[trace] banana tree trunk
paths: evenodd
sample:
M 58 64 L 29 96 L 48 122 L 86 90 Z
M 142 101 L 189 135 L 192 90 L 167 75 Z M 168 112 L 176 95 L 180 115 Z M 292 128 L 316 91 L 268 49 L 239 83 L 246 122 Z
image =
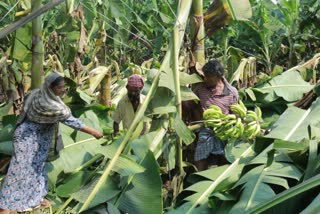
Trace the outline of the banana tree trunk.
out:
M 179 26 L 178 26 L 174 28 L 173 35 L 172 58 L 173 70 L 176 95 L 175 93 L 176 101 L 177 113 L 181 119 L 182 117 L 182 105 L 180 88 L 179 73 L 179 49 L 180 51 L 179 42 Z M 182 144 L 182 140 L 179 136 L 177 140 L 178 146 L 177 144 L 178 152 L 178 161 L 179 169 L 178 192 L 180 193 L 183 189 L 183 180 L 185 173 L 184 174 L 183 163 L 183 155 Z
M 42 18 L 43 17 L 39 16 L 33 20 L 32 25 L 32 56 L 31 77 L 32 81 L 31 83 L 31 87 L 32 89 L 37 88 L 39 88 L 42 83 L 43 77 L 43 59 L 44 51 L 42 37 Z M 33 0 L 32 3 L 32 10 L 33 12 L 38 10 L 38 9 L 42 7 L 42 0 Z
M 204 41 L 205 35 L 203 17 L 203 0 L 193 0 L 192 6 L 192 10 L 191 27 L 192 48 L 192 53 L 194 57 L 195 62 L 198 62 L 203 65 L 205 64 L 205 50 Z

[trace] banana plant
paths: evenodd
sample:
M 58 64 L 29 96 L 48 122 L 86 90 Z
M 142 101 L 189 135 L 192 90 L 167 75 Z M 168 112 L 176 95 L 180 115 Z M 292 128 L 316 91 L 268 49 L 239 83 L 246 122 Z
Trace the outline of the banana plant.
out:
M 257 213 L 264 211 L 287 199 L 300 194 L 305 190 L 309 190 L 319 185 L 318 178 L 312 176 L 316 175 L 318 170 L 318 154 L 315 152 L 317 147 L 319 135 L 317 124 L 319 120 L 313 116 L 317 115 L 319 110 L 319 99 L 312 104 L 308 110 L 302 110 L 295 107 L 290 107 L 282 114 L 277 123 L 272 126 L 272 131 L 265 138 L 257 139 L 255 143 L 247 149 L 229 166 L 211 169 L 201 175 L 212 180 L 206 179 L 202 184 L 196 183 L 187 189 L 196 193 L 186 199 L 187 203 L 176 210 L 183 210 L 187 213 L 195 213 L 199 204 L 203 209 L 208 206 L 207 203 L 211 204 L 211 211 L 228 210 L 228 212 L 238 212 L 239 208 L 248 212 Z M 303 168 L 297 165 L 297 155 L 293 155 L 291 151 L 302 151 L 310 147 L 308 168 Z M 316 140 L 312 143 L 310 140 L 310 145 L 299 145 L 307 138 Z M 274 191 L 275 186 L 281 187 L 283 192 L 278 195 Z M 304 206 L 305 205 L 291 204 L 292 209 Z M 213 201 L 208 201 L 209 196 L 214 197 Z M 292 178 L 297 181 L 295 183 L 289 182 Z M 209 172 L 213 172 L 213 177 L 209 177 Z M 313 127 L 310 132 L 308 130 L 310 126 Z M 299 154 L 300 158 L 306 156 Z M 292 124 L 289 128 L 286 126 Z M 304 176 L 307 176 L 304 181 Z M 230 176 L 229 180 L 226 179 Z M 210 208 L 205 209 L 210 210 Z
M 290 67 L 296 62 L 293 57 L 294 57 L 295 48 L 294 45 L 295 43 L 293 35 L 297 35 L 299 30 L 298 28 L 299 24 L 300 20 L 301 21 L 299 16 L 300 14 L 299 10 L 300 8 L 300 0 L 286 1 L 280 0 L 277 5 L 281 13 L 281 18 L 279 19 L 282 23 L 286 31 L 286 35 L 288 39 L 289 46 L 289 50 L 288 67 Z

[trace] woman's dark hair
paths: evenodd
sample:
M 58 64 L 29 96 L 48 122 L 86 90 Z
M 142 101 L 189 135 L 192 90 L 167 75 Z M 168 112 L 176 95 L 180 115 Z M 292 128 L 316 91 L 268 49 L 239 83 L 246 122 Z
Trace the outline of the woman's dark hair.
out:
M 224 75 L 224 68 L 222 64 L 219 61 L 215 60 L 210 60 L 203 66 L 202 71 L 203 71 L 205 76 L 216 76 L 222 78 Z
M 56 86 L 59 85 L 63 80 L 64 82 L 64 78 L 61 76 L 60 76 L 56 78 L 50 85 L 51 88 Z

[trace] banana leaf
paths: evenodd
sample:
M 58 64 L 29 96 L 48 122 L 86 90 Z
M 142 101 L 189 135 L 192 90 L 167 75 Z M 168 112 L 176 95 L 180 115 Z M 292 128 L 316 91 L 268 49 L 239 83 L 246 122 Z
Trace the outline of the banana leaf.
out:
M 5 142 L 0 142 L 0 154 L 12 155 L 13 153 L 13 145 L 12 141 L 3 141 Z
M 139 160 L 143 160 L 143 159 L 149 151 L 149 150 L 153 152 L 155 157 L 157 158 L 162 154 L 163 142 L 162 143 L 165 133 L 166 135 L 166 129 L 168 126 L 168 122 L 166 121 L 161 121 L 161 125 L 157 130 L 150 132 L 145 135 L 143 135 L 138 138 L 133 140 L 130 144 L 133 150 L 135 155 L 136 155 L 141 159 Z
M 263 94 L 263 100 L 266 102 L 271 102 L 275 101 L 281 97 L 282 98 L 288 102 L 293 102 L 299 100 L 303 95 L 305 93 L 311 90 L 314 86 L 309 83 L 304 81 L 298 71 L 290 70 L 292 71 L 287 71 L 278 76 L 275 77 L 268 82 L 258 87 L 252 89 L 253 91 L 257 93 L 258 92 Z
M 231 20 L 231 19 L 238 20 L 248 20 L 252 15 L 252 11 L 250 3 L 250 1 L 246 0 L 219 0 L 217 1 L 213 1 L 209 8 L 206 12 L 204 16 L 205 27 L 206 29 L 206 33 L 210 36 L 219 29 L 225 25 L 229 24 Z
M 308 180 L 293 187 L 280 193 L 267 201 L 263 203 L 262 203 L 255 207 L 249 210 L 247 213 L 261 213 L 276 205 L 281 203 L 289 199 L 305 192 L 315 187 L 320 186 L 320 174 L 309 179 Z
M 243 185 L 242 190 L 243 188 L 239 201 L 235 205 L 230 211 L 230 213 L 238 213 L 239 210 L 243 210 L 245 212 L 256 205 L 274 197 L 276 194 L 270 185 L 276 185 L 284 187 L 285 189 L 289 189 L 288 180 L 287 182 L 286 178 L 293 178 L 299 180 L 302 174 L 295 166 L 294 164 L 291 164 L 274 162 L 269 166 L 265 165 L 261 165 L 256 167 L 252 169 L 243 176 L 241 178 L 233 188 L 240 186 L 238 185 Z M 267 161 L 264 162 L 267 163 Z
M 4 126 L 0 133 L 0 142 L 9 141 L 13 140 L 12 139 L 13 134 L 14 130 L 14 129 L 13 125 L 9 124 L 10 125 L 6 125 L 5 128 Z
M 99 119 L 95 113 L 91 110 L 89 110 L 85 112 L 78 118 L 82 121 L 88 126 L 93 128 L 99 131 L 103 131 L 102 130 L 99 124 L 100 124 Z M 82 132 L 78 132 L 77 131 L 75 140 L 77 141 L 81 141 L 90 138 L 92 138 L 92 136 L 86 133 Z
M 128 189 L 124 194 L 119 207 L 123 212 L 128 213 L 148 213 L 159 214 L 163 213 L 162 200 L 162 182 L 160 177 L 160 173 L 159 166 L 152 153 L 153 152 L 149 152 L 141 164 L 141 165 L 147 169 L 142 173 L 136 174 L 133 178 L 131 184 Z
M 109 201 L 114 198 L 119 194 L 120 190 L 119 190 L 117 185 L 112 179 L 108 179 L 100 188 L 99 190 L 90 204 L 91 205 L 87 208 L 89 209 L 105 202 Z M 94 188 L 100 177 L 98 176 L 94 179 L 88 184 L 82 188 L 77 192 L 73 193 L 72 196 L 75 200 L 79 202 L 79 204 L 74 207 L 73 210 L 78 214 L 79 210 L 88 197 L 88 196 L 92 190 L 92 188 Z
M 59 185 L 56 189 L 56 192 L 58 196 L 63 197 L 70 197 L 72 193 L 74 193 L 80 190 L 81 187 L 85 185 L 93 172 L 91 172 L 84 170 L 85 171 L 80 171 L 73 174 L 63 179 L 63 183 Z
M 210 171 L 212 171 L 212 180 L 202 181 L 205 188 L 200 188 L 198 185 L 202 185 L 195 183 L 198 187 L 190 186 L 190 190 L 194 191 L 195 193 L 186 199 L 190 205 L 187 206 L 185 213 L 196 213 L 196 209 L 198 209 L 201 207 L 207 211 L 205 212 L 209 212 L 209 208 L 207 203 L 210 195 L 221 190 L 222 190 L 235 184 L 240 177 L 242 171 L 246 164 L 247 163 L 254 158 L 254 152 L 251 146 L 243 152 L 231 165 L 210 169 L 196 174 L 203 176 L 208 176 Z
M 318 116 L 320 113 L 320 99 L 317 99 L 311 106 L 308 110 L 303 110 L 293 106 L 288 108 L 280 117 L 278 121 L 271 127 L 272 130 L 266 137 L 285 140 L 288 140 L 296 142 L 300 142 L 304 138 L 308 139 L 309 137 L 308 130 L 308 126 L 311 125 L 315 127 L 319 127 L 320 121 Z M 315 133 L 317 138 L 320 138 L 320 133 Z
M 316 214 L 320 212 L 320 205 L 319 207 L 320 199 L 320 194 L 319 194 L 308 207 L 301 212 L 301 214 Z
M 0 121 L 2 121 L 3 117 L 3 116 L 8 115 L 9 112 L 13 105 L 13 104 L 14 103 L 10 102 L 4 105 L 1 104 L 0 111 Z
M 49 180 L 51 185 L 55 186 L 59 174 L 63 172 L 68 173 L 77 172 L 79 168 L 87 162 L 91 160 L 96 154 L 101 154 L 108 158 L 112 158 L 114 154 L 116 148 L 112 145 L 108 146 L 101 146 L 100 143 L 103 143 L 107 140 L 97 140 L 92 138 L 87 140 L 80 142 L 75 143 L 68 146 L 61 150 L 59 154 L 59 158 L 54 161 L 47 163 L 47 171 Z M 131 175 L 133 173 L 141 173 L 145 169 L 133 160 L 125 155 L 121 155 L 116 164 L 113 170 L 118 172 L 125 176 Z

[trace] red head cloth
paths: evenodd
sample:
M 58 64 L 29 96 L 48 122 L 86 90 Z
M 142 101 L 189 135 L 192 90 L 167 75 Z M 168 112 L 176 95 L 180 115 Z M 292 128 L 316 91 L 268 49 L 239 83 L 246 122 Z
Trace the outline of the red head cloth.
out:
M 128 80 L 127 86 L 136 87 L 140 87 L 141 89 L 144 85 L 144 82 L 142 77 L 141 76 L 137 74 L 134 74 L 130 76 Z

